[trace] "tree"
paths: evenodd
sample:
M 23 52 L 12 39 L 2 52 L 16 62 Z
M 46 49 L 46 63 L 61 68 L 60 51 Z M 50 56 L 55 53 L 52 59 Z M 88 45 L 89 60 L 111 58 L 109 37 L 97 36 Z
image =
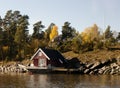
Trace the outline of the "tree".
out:
M 76 30 L 75 29 L 71 27 L 69 22 L 65 22 L 64 25 L 63 27 L 62 25 L 62 39 L 73 38 L 76 34 Z
M 82 50 L 82 40 L 80 35 L 79 35 L 75 37 L 74 37 L 72 41 L 72 47 L 71 45 L 72 51 L 73 51 L 77 53 L 81 52 Z
M 3 34 L 2 23 L 2 18 L 0 16 L 0 45 L 3 39 Z
M 119 31 L 117 38 L 116 36 L 117 41 L 120 41 L 120 33 Z
M 53 27 L 54 26 L 56 25 L 53 23 L 51 23 L 45 31 L 45 39 L 48 40 L 49 43 L 50 38 L 50 34 Z
M 0 16 L 0 60 L 3 60 L 4 59 L 2 47 L 3 47 L 3 43 L 2 45 L 3 41 L 3 29 L 1 28 L 2 26 L 2 20 Z
M 12 46 L 14 45 L 14 36 L 16 31 L 16 27 L 18 18 L 17 16 L 19 13 L 19 11 L 16 11 L 12 12 L 12 10 L 11 10 L 7 11 L 7 12 L 5 16 L 2 20 L 3 35 L 3 47 L 7 47 L 8 45 L 8 54 L 4 56 L 6 56 L 7 57 L 3 57 L 8 59 L 13 57 L 14 56 L 14 52 L 16 51 L 14 51 Z M 10 58 L 7 58 L 8 56 Z
M 50 36 L 50 40 L 53 41 L 54 41 L 55 37 L 59 36 L 58 35 L 58 27 L 57 26 L 53 26 L 53 27 L 49 36 Z
M 7 11 L 7 12 L 5 16 L 2 20 L 3 36 L 3 47 L 7 47 L 8 45 L 8 53 L 5 58 L 6 58 L 10 60 L 11 58 L 15 58 L 15 57 L 18 53 L 20 56 L 20 52 L 18 51 L 24 51 L 23 46 L 25 46 L 26 40 L 28 39 L 26 39 L 28 35 L 28 29 L 27 31 L 29 23 L 28 21 L 29 17 L 26 15 L 22 15 L 21 16 L 20 11 L 14 11 L 11 10 Z
M 40 47 L 44 47 L 45 46 L 44 44 L 45 42 L 44 41 L 45 37 L 44 39 L 45 35 L 45 31 L 44 33 L 43 28 L 45 28 L 45 27 L 42 23 L 42 21 L 40 21 L 36 22 L 33 26 L 33 31 L 31 43 L 31 47 L 35 50 L 39 48 Z
M 24 53 L 25 55 L 25 48 L 26 46 L 25 45 L 27 44 L 28 30 L 27 29 L 29 24 L 28 21 L 29 17 L 27 15 L 23 15 L 23 17 L 22 15 L 18 21 L 19 25 L 17 27 L 15 35 L 15 40 L 14 38 L 15 44 L 16 42 L 18 46 L 17 47 L 18 51 L 17 49 L 18 53 L 17 59 L 18 58 L 19 59 L 20 58 L 24 58 L 25 57 Z M 22 42 L 22 43 L 21 44 L 21 42 Z
M 46 26 L 42 25 L 42 21 L 39 21 L 33 25 L 34 29 L 33 27 L 33 35 L 32 33 L 33 38 L 41 39 L 44 38 L 44 32 L 41 30 Z
M 84 30 L 81 34 L 81 35 L 83 42 L 83 43 L 87 43 L 88 42 L 89 43 L 93 41 L 94 39 L 98 39 L 100 34 L 99 35 L 99 31 L 98 28 L 96 24 L 95 24 L 91 27 L 89 27 Z
M 83 32 L 81 33 L 82 45 L 84 51 L 89 51 L 89 50 L 92 50 L 95 49 L 95 47 L 97 47 L 96 45 L 97 45 L 97 43 L 99 43 L 100 42 L 100 32 L 99 32 L 98 26 L 95 24 L 92 27 L 89 27 L 84 30 Z M 98 45 L 99 45 L 99 44 Z
M 57 37 L 56 39 L 55 37 L 55 41 L 59 41 L 57 42 L 56 43 L 58 51 L 59 50 L 63 52 L 66 52 L 72 50 L 72 46 L 71 48 L 72 44 L 72 42 L 73 38 L 77 35 L 75 28 L 71 27 L 69 22 L 65 22 L 63 26 L 62 27 L 62 34 Z
M 104 36 L 105 39 L 109 39 L 109 38 L 113 37 L 113 34 L 111 30 L 109 29 L 112 27 L 108 26 L 105 31 Z
M 104 34 L 104 48 L 108 49 L 109 47 L 110 46 L 115 44 L 115 38 L 113 36 L 113 32 L 109 29 L 111 28 L 108 24 L 108 26 L 105 31 Z

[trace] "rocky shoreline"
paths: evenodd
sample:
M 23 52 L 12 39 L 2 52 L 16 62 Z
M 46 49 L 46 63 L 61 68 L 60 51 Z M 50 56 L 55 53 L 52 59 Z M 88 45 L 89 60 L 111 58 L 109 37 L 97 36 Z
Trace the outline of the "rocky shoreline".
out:
M 81 65 L 79 69 L 80 69 L 80 71 L 84 74 L 112 74 L 110 75 L 116 74 L 120 75 L 120 58 L 115 59 L 117 58 L 115 58 L 111 58 L 113 59 L 109 59 L 105 61 L 98 61 L 90 63 L 83 63 L 81 62 L 80 66 Z
M 118 59 L 114 58 L 111 59 L 109 59 L 105 61 L 97 61 L 89 63 L 84 62 L 83 64 L 80 60 L 79 63 L 78 63 L 75 65 L 79 67 L 80 68 L 75 68 L 73 69 L 78 69 L 79 73 L 82 74 L 107 74 L 114 75 L 115 74 L 120 75 L 120 58 L 116 58 Z M 10 64 L 2 65 L 0 65 L 0 72 L 7 73 L 13 72 L 18 73 L 28 72 L 28 70 L 26 68 L 27 65 L 23 65 L 22 63 L 16 63 L 12 64 L 8 65 Z
M 0 72 L 3 73 L 12 73 L 10 72 L 18 73 L 22 73 L 27 72 L 27 70 L 24 65 L 23 65 L 20 63 L 14 63 L 16 64 L 12 64 L 0 65 Z

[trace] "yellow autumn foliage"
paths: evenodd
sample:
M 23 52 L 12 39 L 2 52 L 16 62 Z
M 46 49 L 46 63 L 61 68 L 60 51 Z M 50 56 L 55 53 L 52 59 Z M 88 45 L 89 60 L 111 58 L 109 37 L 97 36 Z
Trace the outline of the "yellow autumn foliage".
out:
M 83 43 L 89 43 L 95 39 L 96 38 L 98 38 L 99 34 L 98 28 L 96 24 L 95 24 L 91 27 L 86 28 L 84 32 L 81 33 L 81 38 L 82 36 Z
M 58 27 L 57 26 L 53 26 L 53 27 L 49 36 L 50 37 L 50 41 L 54 40 L 54 38 L 58 36 Z

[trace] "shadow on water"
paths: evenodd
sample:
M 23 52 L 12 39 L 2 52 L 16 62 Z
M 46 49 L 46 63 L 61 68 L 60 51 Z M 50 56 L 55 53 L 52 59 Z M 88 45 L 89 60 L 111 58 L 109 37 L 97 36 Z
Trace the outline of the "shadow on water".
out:
M 71 74 L 31 74 L 33 75 L 27 74 L 0 74 L 0 88 L 119 88 L 120 84 L 119 81 L 120 83 L 120 76 L 118 75 L 83 75 L 73 74 L 75 75 Z

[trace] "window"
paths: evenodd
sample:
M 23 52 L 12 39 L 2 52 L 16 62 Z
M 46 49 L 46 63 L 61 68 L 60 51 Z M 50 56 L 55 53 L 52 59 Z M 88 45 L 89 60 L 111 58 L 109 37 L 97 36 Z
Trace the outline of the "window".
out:
M 39 59 L 39 66 L 41 67 L 45 67 L 46 65 L 46 59 Z

